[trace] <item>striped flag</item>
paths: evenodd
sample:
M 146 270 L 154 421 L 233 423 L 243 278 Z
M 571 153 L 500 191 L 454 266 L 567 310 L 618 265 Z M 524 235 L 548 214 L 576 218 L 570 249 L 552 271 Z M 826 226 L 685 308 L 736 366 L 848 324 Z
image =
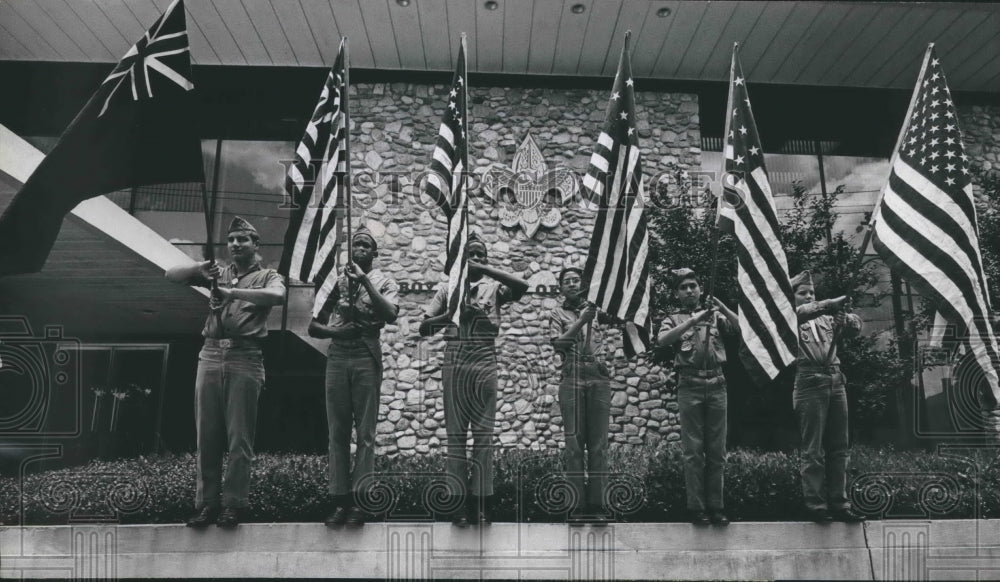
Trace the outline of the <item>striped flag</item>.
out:
M 927 50 L 905 122 L 892 161 L 889 178 L 874 216 L 874 245 L 880 256 L 923 295 L 934 302 L 939 312 L 958 329 L 959 336 L 975 358 L 987 381 L 994 399 L 1000 399 L 997 341 L 990 323 L 991 306 L 978 241 L 979 232 L 968 163 L 955 108 L 939 61 L 931 43 Z
M 583 278 L 589 285 L 587 300 L 597 305 L 600 310 L 625 322 L 624 349 L 628 357 L 648 350 L 651 325 L 649 305 L 650 301 L 649 273 L 647 258 L 649 248 L 645 214 L 641 159 L 636 130 L 634 87 L 628 49 L 631 32 L 627 32 L 602 131 L 598 138 L 584 182 L 585 196 L 598 205 L 598 212 Z
M 344 237 L 345 205 L 349 196 L 347 180 L 347 146 L 348 124 L 346 72 L 346 39 L 342 39 L 338 55 L 325 83 L 315 110 L 306 127 L 305 134 L 295 150 L 295 162 L 289 167 L 286 179 L 286 191 L 294 206 L 284 241 L 284 250 L 278 269 L 280 273 L 305 283 L 313 283 L 317 286 L 315 300 L 312 312 L 314 317 L 318 315 L 335 285 L 339 269 L 338 261 Z
M 466 174 L 468 166 L 467 131 L 467 75 L 465 37 L 463 33 L 456 69 L 448 96 L 448 105 L 443 115 L 430 165 L 430 171 L 426 185 L 426 192 L 441 208 L 448 220 L 447 259 L 445 271 L 448 275 L 448 316 L 457 326 L 461 313 L 460 306 L 464 303 L 468 284 L 468 271 L 466 249 L 468 234 L 468 198 Z
M 795 361 L 797 352 L 797 321 L 786 257 L 779 238 L 779 227 L 761 146 L 736 45 L 734 45 L 730 77 L 724 152 L 724 195 L 720 197 L 717 216 L 718 226 L 733 234 L 737 249 L 738 313 L 742 340 L 752 360 L 744 362 L 755 378 L 759 369 L 770 379 L 775 378 L 783 368 Z

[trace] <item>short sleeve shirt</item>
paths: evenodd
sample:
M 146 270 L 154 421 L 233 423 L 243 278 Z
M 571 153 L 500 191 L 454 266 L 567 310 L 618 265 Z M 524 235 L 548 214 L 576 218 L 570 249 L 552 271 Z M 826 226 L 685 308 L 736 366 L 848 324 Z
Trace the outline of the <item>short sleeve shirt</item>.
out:
M 463 340 L 491 340 L 498 336 L 500 328 L 500 307 L 512 300 L 512 292 L 506 285 L 487 277 L 483 277 L 478 281 L 471 284 L 465 303 L 477 312 L 472 317 L 462 315 L 456 337 L 453 327 L 446 332 L 446 338 Z M 425 314 L 429 317 L 441 315 L 447 311 L 448 287 L 447 283 L 442 283 L 438 288 L 437 292 L 425 309 Z
M 221 330 L 218 326 L 220 319 L 213 311 L 207 318 L 202 334 L 206 338 L 222 339 L 249 338 L 265 338 L 267 334 L 267 320 L 272 307 L 258 305 L 251 302 L 233 298 L 225 302 L 221 309 Z M 218 281 L 219 288 L 258 289 L 278 289 L 284 292 L 285 286 L 282 278 L 275 270 L 262 268 L 261 263 L 255 263 L 248 271 L 241 276 L 237 274 L 236 264 L 231 264 L 223 269 Z
M 736 332 L 735 328 L 726 317 L 716 312 L 710 321 L 701 323 L 683 333 L 681 337 L 675 344 L 674 368 L 689 368 L 710 370 L 719 368 L 726 360 L 726 352 L 719 333 L 730 335 Z M 664 319 L 661 328 L 661 333 L 669 330 L 692 318 L 692 313 L 676 313 Z M 706 351 L 706 334 L 710 334 L 711 338 L 707 343 Z
M 799 353 L 798 362 L 804 365 L 822 366 L 840 364 L 835 346 L 831 351 L 831 344 L 834 340 L 834 334 L 836 326 L 833 317 L 829 315 L 821 315 L 813 319 L 800 323 L 798 332 L 799 336 Z M 862 321 L 858 315 L 848 313 L 845 320 L 845 326 L 854 336 L 862 330 Z
M 569 361 L 575 356 L 597 356 L 602 353 L 604 345 L 604 335 L 605 329 L 601 324 L 601 314 L 590 323 L 583 326 L 568 350 L 561 351 L 557 349 L 557 353 L 563 356 L 563 362 Z M 564 302 L 551 311 L 549 317 L 549 337 L 554 341 L 560 337 L 579 319 L 584 305 L 580 304 L 577 308 L 572 308 Z M 587 344 L 587 337 L 588 327 L 592 328 L 590 332 L 591 342 Z
M 350 298 L 349 279 L 342 275 L 338 280 L 318 318 L 322 322 L 328 321 L 327 325 L 337 330 L 354 326 L 362 336 L 377 337 L 386 323 L 377 313 L 372 299 L 365 286 L 359 283 L 354 285 L 354 299 Z M 398 296 L 399 286 L 394 279 L 379 269 L 372 269 L 367 276 L 373 287 L 398 311 Z

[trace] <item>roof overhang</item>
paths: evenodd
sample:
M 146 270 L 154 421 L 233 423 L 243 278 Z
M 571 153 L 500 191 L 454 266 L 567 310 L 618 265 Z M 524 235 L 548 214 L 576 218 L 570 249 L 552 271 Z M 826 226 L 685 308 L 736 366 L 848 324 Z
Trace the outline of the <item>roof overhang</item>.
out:
M 633 70 L 636 78 L 719 81 L 727 78 L 732 44 L 739 41 L 745 73 L 754 83 L 910 89 L 928 42 L 935 42 L 954 92 L 1000 92 L 1000 11 L 996 3 L 801 1 L 797 2 L 634 0 L 233 0 L 186 0 L 192 60 L 195 65 L 269 65 L 287 67 L 319 67 L 332 65 L 341 35 L 349 36 L 352 67 L 390 71 L 447 71 L 453 68 L 460 33 L 467 33 L 470 72 L 522 75 L 595 77 L 613 75 L 625 31 L 633 31 Z M 78 2 L 38 2 L 34 0 L 7 0 L 0 4 L 0 60 L 53 61 L 104 63 L 116 62 L 172 0 L 109 0 Z

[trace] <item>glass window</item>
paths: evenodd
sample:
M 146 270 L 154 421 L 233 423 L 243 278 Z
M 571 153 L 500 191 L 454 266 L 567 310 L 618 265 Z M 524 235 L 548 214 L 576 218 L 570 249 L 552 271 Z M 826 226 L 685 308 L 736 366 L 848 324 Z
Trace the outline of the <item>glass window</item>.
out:
M 783 215 L 793 204 L 792 194 L 797 186 L 802 188 L 807 192 L 820 192 L 819 169 L 819 161 L 815 155 L 772 153 L 765 153 L 765 162 L 779 220 L 781 220 Z M 723 158 L 721 151 L 702 151 L 702 171 L 716 177 L 721 171 Z M 716 178 L 713 182 L 713 190 L 717 195 L 720 183 Z
M 216 234 L 216 256 L 222 258 L 228 257 L 224 242 L 226 230 L 234 216 L 241 216 L 254 225 L 261 237 L 260 253 L 263 257 L 265 266 L 276 267 L 281 257 L 283 241 L 291 211 L 284 207 L 286 163 L 294 158 L 294 143 L 285 141 L 222 141 L 219 189 L 214 230 Z
M 873 210 L 881 189 L 888 178 L 890 160 L 882 158 L 842 156 L 824 156 L 823 160 L 827 191 L 831 193 L 838 191 L 836 211 L 839 215 L 833 230 L 842 232 L 848 237 L 854 234 L 858 246 L 862 243 L 866 226 Z M 870 244 L 866 254 L 875 254 Z

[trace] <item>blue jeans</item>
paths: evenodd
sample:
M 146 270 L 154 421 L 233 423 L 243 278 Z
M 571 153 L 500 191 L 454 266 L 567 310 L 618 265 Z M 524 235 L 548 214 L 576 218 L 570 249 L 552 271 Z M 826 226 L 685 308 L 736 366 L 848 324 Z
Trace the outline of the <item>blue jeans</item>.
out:
M 374 470 L 374 449 L 379 398 L 383 375 L 381 347 L 378 341 L 368 342 L 360 340 L 331 340 L 328 350 L 328 358 L 326 372 L 326 406 L 329 434 L 329 492 L 333 495 L 344 495 L 370 485 Z M 350 448 L 352 427 L 356 428 L 357 443 L 353 473 L 351 469 Z
M 220 505 L 236 508 L 248 507 L 250 477 L 259 393 L 264 383 L 264 367 L 260 347 L 221 348 L 205 346 L 200 352 L 195 391 L 195 417 L 197 433 L 197 476 L 196 503 L 199 508 Z M 228 452 L 229 456 L 223 481 L 222 465 L 224 456 Z
M 566 447 L 564 455 L 568 481 L 575 490 L 577 499 L 594 506 L 603 506 L 608 479 L 608 436 L 611 394 L 608 372 L 598 364 L 589 362 L 577 365 L 569 364 L 565 366 L 559 390 L 559 404 L 562 415 Z M 587 457 L 586 470 L 588 481 L 584 489 L 584 449 Z
M 832 367 L 823 372 L 800 368 L 796 376 L 793 394 L 793 407 L 799 423 L 801 443 L 800 459 L 801 465 L 800 472 L 805 506 L 810 510 L 845 509 L 851 506 L 846 494 L 846 472 L 849 459 L 848 439 L 848 406 L 844 377 L 837 367 Z
M 726 448 L 727 422 L 727 391 L 725 378 L 721 374 L 713 378 L 703 378 L 681 375 L 678 381 L 678 399 L 687 501 L 687 508 L 692 511 L 723 510 L 724 467 Z
M 447 439 L 446 470 L 451 482 L 449 486 L 452 494 L 466 494 L 471 489 L 473 495 L 488 496 L 493 494 L 493 433 L 495 422 L 497 391 L 497 368 L 494 344 L 471 346 L 452 342 L 445 348 L 442 378 Z M 466 444 L 470 430 L 473 438 L 471 468 L 471 479 Z

